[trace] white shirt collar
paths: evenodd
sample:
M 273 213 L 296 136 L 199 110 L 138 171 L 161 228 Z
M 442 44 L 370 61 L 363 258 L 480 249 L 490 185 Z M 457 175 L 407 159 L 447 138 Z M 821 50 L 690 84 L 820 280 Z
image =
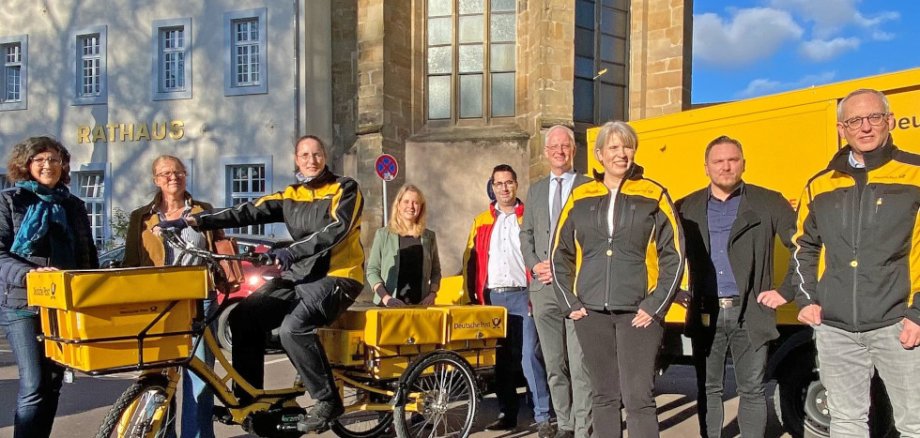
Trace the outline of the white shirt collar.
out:
M 857 169 L 862 169 L 866 167 L 864 163 L 860 163 L 855 157 L 854 153 L 851 151 L 849 152 L 848 161 L 850 166 Z

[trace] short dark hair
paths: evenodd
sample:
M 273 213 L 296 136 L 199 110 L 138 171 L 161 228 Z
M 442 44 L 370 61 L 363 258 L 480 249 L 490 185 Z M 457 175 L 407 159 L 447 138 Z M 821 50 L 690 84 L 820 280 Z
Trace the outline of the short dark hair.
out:
M 45 136 L 29 137 L 13 147 L 7 165 L 7 178 L 11 183 L 33 180 L 29 168 L 32 158 L 41 153 L 51 151 L 56 152 L 60 155 L 62 162 L 62 172 L 59 182 L 65 184 L 69 184 L 71 179 L 70 174 L 70 162 L 71 156 L 68 150 L 57 140 L 51 137 Z
M 743 159 L 743 148 L 741 142 L 738 140 L 730 137 L 726 135 L 722 135 L 709 142 L 705 150 L 704 156 L 704 160 L 708 162 L 708 157 L 712 148 L 716 145 L 726 143 L 735 145 L 741 153 Z
M 294 153 L 296 157 L 298 146 L 301 142 L 309 139 L 315 141 L 319 145 L 322 150 L 324 155 L 328 158 L 328 152 L 325 144 L 322 139 L 315 135 L 309 134 L 302 136 L 295 140 L 294 145 Z M 294 172 L 299 172 L 299 168 L 297 166 L 295 161 Z
M 494 179 L 495 174 L 498 172 L 510 172 L 514 181 L 517 182 L 517 175 L 514 169 L 510 165 L 504 164 L 499 164 L 493 168 L 491 179 L 495 180 Z

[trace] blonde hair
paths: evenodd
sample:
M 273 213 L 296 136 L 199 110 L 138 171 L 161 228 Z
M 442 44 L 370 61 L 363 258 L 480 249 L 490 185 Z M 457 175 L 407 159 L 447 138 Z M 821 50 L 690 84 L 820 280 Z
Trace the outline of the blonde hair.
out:
M 390 231 L 399 235 L 407 236 L 408 235 L 419 237 L 426 228 L 427 212 L 427 203 L 423 194 L 417 186 L 410 184 L 406 184 L 400 188 L 392 204 L 389 221 L 387 226 Z M 419 213 L 414 223 L 408 223 L 400 217 L 398 210 L 399 205 L 401 201 L 408 192 L 415 192 L 419 199 Z
M 172 161 L 177 164 L 182 172 L 187 172 L 187 168 L 180 158 L 172 155 L 165 154 L 161 155 L 154 159 L 151 166 L 151 172 L 152 176 L 156 177 L 156 168 L 161 162 L 168 161 Z

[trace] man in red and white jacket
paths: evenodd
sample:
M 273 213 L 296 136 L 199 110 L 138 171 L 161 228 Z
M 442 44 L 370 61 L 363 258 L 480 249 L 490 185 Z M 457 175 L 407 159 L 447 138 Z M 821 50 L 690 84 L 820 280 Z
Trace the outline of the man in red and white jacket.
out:
M 520 247 L 520 227 L 525 206 L 517 197 L 517 175 L 511 166 L 503 164 L 494 167 L 490 183 L 496 199 L 488 209 L 476 216 L 463 259 L 464 282 L 471 303 L 503 306 L 508 310 L 507 337 L 499 342 L 496 364 L 496 393 L 499 402 L 500 414 L 497 420 L 486 426 L 486 430 L 512 430 L 516 428 L 519 405 L 516 387 L 519 374 L 523 371 L 534 400 L 534 418 L 538 425 L 538 436 L 551 438 L 555 433 L 550 421 L 550 399 L 544 366 L 538 354 L 540 348 L 534 321 L 529 311 L 528 277 Z

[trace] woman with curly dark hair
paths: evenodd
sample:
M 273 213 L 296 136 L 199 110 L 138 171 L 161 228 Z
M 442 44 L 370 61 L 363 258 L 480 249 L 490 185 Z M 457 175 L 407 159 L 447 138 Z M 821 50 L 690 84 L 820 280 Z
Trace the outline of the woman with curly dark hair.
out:
M 14 146 L 8 164 L 8 178 L 15 186 L 0 192 L 0 286 L 5 292 L 0 299 L 0 321 L 15 357 L 19 373 L 19 388 L 14 423 L 14 437 L 50 437 L 63 378 L 63 368 L 45 357 L 43 345 L 35 336 L 40 333 L 40 322 L 37 310 L 26 305 L 26 273 L 34 271 L 49 271 L 61 269 L 88 269 L 98 267 L 98 259 L 85 206 L 82 200 L 71 194 L 66 184 L 70 181 L 70 154 L 60 142 L 49 137 L 31 137 Z

